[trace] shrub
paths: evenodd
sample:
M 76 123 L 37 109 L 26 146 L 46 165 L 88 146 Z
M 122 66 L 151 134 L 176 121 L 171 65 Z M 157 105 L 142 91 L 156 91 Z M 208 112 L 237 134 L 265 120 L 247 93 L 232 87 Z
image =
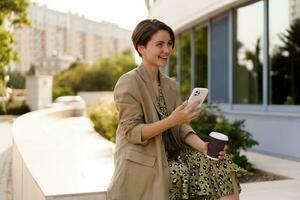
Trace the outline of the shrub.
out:
M 20 115 L 30 112 L 30 108 L 29 107 L 26 103 L 22 102 L 23 103 L 14 102 L 10 102 L 10 100 L 7 104 L 6 102 L 6 107 L 5 112 L 1 105 L 0 110 L 0 114 L 4 114 L 8 115 L 6 114 L 13 115 Z
M 228 135 L 229 139 L 227 152 L 233 156 L 232 158 L 235 163 L 247 170 L 252 170 L 252 164 L 248 160 L 246 156 L 240 154 L 242 150 L 246 150 L 251 147 L 258 144 L 252 137 L 252 136 L 248 131 L 244 130 L 245 125 L 244 124 L 245 120 L 236 120 L 232 122 L 229 121 L 217 106 L 213 105 L 204 105 L 202 109 L 200 116 L 194 121 L 191 124 L 194 129 L 201 139 L 208 141 L 208 136 L 210 132 L 214 131 L 223 133 Z
M 20 89 L 25 89 L 25 79 L 24 74 L 23 76 L 20 72 L 16 71 L 13 71 L 9 73 L 10 78 L 8 83 L 7 86 L 11 88 Z
M 16 115 L 20 115 L 30 112 L 30 109 L 28 105 L 24 103 L 23 103 L 19 105 L 18 104 L 16 105 L 9 104 L 7 108 L 7 114 Z
M 57 87 L 53 87 L 52 92 L 52 98 L 53 100 L 60 96 L 67 96 L 71 95 L 71 96 L 76 94 L 75 91 L 74 92 L 71 88 L 67 87 L 61 87 L 55 86 Z
M 3 108 L 3 106 L 1 102 L 0 105 L 0 115 L 5 115 L 6 114 Z
M 109 140 L 113 142 L 115 142 L 115 136 L 118 123 L 117 116 L 118 118 L 117 110 L 113 102 L 108 100 L 104 101 L 105 100 L 100 100 L 97 105 L 93 106 L 90 110 L 88 115 L 92 122 L 93 122 L 95 130 L 101 135 Z

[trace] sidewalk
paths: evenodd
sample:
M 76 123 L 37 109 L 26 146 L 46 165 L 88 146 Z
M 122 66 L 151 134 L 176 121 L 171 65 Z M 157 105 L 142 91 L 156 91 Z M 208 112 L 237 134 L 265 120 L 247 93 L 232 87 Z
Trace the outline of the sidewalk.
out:
M 250 162 L 252 162 L 258 169 L 276 174 L 282 175 L 291 178 L 291 179 L 276 181 L 259 182 L 255 183 L 249 183 L 241 184 L 242 190 L 240 197 L 241 200 L 300 200 L 300 162 L 292 161 L 273 157 L 257 153 L 247 152 L 246 154 Z
M 12 198 L 12 177 L 11 170 L 12 154 L 11 150 L 12 140 L 12 136 L 11 129 L 13 117 L 11 116 L 0 116 L 0 199 L 3 200 L 11 200 Z

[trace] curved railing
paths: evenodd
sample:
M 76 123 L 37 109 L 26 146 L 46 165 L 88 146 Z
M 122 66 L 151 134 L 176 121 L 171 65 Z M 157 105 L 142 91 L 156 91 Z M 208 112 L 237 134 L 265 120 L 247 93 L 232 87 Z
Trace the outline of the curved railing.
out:
M 44 200 L 48 199 L 55 200 L 71 200 L 75 199 L 86 200 L 102 200 L 106 199 L 106 189 L 113 172 L 113 144 L 104 139 L 94 131 L 90 122 L 85 116 L 78 116 L 78 111 L 70 107 L 56 109 L 46 109 L 28 113 L 16 119 L 13 126 L 13 200 Z

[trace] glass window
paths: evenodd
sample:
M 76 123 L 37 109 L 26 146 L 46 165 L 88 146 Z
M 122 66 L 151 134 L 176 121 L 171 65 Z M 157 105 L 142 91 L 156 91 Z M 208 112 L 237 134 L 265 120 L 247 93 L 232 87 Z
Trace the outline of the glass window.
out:
M 190 48 L 191 38 L 191 32 L 189 31 L 185 31 L 187 32 L 182 33 L 180 42 L 180 46 L 181 56 L 180 54 L 181 62 L 181 87 L 182 99 L 187 99 L 189 96 L 191 89 L 190 87 L 191 83 L 190 76 L 191 62 L 190 58 L 191 54 Z
M 229 101 L 229 50 L 228 52 L 229 46 L 229 15 L 224 15 L 226 16 L 219 17 L 213 20 L 211 24 L 211 76 L 210 74 L 211 81 L 211 102 L 216 103 L 228 103 Z
M 300 105 L 300 85 L 298 81 L 300 78 L 300 0 L 281 1 L 271 0 L 269 3 L 269 39 L 270 37 L 269 48 L 270 63 L 269 74 L 269 104 L 281 104 Z
M 233 69 L 233 102 L 240 104 L 262 104 L 262 73 L 263 53 L 262 49 L 263 39 L 263 4 L 262 0 L 252 4 L 244 7 L 238 8 L 236 14 L 236 34 L 235 51 L 236 56 L 235 63 Z
M 172 53 L 170 57 L 169 64 L 169 77 L 176 79 L 177 73 L 177 49 L 178 41 L 176 38 L 175 43 L 175 45 Z
M 208 49 L 207 42 L 208 44 L 207 37 L 207 27 L 200 26 L 195 28 L 195 84 L 194 82 L 195 87 L 202 87 L 207 88 L 207 71 Z

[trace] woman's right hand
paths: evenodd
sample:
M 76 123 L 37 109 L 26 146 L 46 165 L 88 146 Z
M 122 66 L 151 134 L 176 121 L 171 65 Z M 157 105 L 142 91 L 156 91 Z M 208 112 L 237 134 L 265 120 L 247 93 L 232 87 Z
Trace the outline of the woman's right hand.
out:
M 171 121 L 174 126 L 177 125 L 186 123 L 190 123 L 193 119 L 197 118 L 200 113 L 201 109 L 200 101 L 196 101 L 192 103 L 192 104 L 188 106 L 187 101 L 185 101 L 174 110 L 169 117 L 170 117 Z

